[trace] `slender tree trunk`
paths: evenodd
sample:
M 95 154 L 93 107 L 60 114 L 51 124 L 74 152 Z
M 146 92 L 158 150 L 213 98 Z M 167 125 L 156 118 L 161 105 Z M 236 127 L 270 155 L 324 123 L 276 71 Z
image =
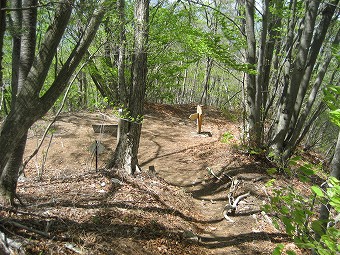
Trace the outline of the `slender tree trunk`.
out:
M 300 137 L 305 134 L 306 128 L 305 121 L 312 107 L 316 96 L 321 84 L 324 74 L 320 73 L 321 82 L 316 81 L 312 89 L 307 103 L 310 108 L 301 112 L 311 78 L 313 70 L 315 70 L 316 62 L 317 57 L 325 39 L 326 34 L 331 24 L 332 18 L 339 0 L 333 0 L 330 4 L 322 5 L 323 9 L 319 10 L 319 2 L 315 1 L 308 1 L 306 5 L 306 13 L 301 32 L 301 36 L 297 48 L 297 54 L 292 66 L 289 60 L 293 48 L 291 32 L 289 34 L 286 47 L 289 57 L 286 62 L 286 66 L 284 80 L 284 91 L 280 101 L 278 116 L 278 120 L 275 133 L 270 143 L 272 148 L 284 164 L 292 154 L 299 141 L 301 141 Z M 315 29 L 316 20 L 320 11 L 321 17 L 318 27 Z M 314 113 L 313 117 L 317 117 Z
M 208 57 L 206 61 L 206 68 L 205 72 L 204 87 L 203 92 L 200 100 L 200 104 L 202 104 L 206 105 L 207 103 L 207 101 L 209 89 L 211 74 L 211 72 L 213 64 L 213 59 L 209 57 Z
M 282 17 L 279 15 L 275 15 L 271 13 L 270 9 L 283 9 L 283 1 L 277 1 L 274 4 L 271 0 L 267 5 L 269 8 L 267 16 L 268 23 L 268 40 L 265 44 L 265 57 L 263 65 L 262 91 L 263 98 L 262 99 L 262 123 L 265 123 L 267 116 L 269 108 L 272 106 L 273 102 L 269 97 L 270 79 L 274 83 L 272 84 L 277 84 L 278 60 L 279 51 L 281 42 L 278 38 L 279 33 L 278 31 L 282 23 Z M 276 46 L 276 53 L 274 56 L 274 50 Z M 264 131 L 264 127 L 262 127 L 262 132 Z M 263 25 L 264 29 L 267 26 Z M 271 78 L 271 72 L 273 73 Z M 274 85 L 274 91 L 276 89 Z
M 127 94 L 125 78 L 125 54 L 126 46 L 125 25 L 126 21 L 125 20 L 125 0 L 117 0 L 118 18 L 119 35 L 119 39 L 118 60 L 117 64 L 118 70 L 118 90 L 119 104 L 125 106 L 127 103 Z
M 107 166 L 107 168 L 117 167 L 120 170 L 128 174 L 134 174 L 138 168 L 138 151 L 142 126 L 141 122 L 143 114 L 144 102 L 146 86 L 147 64 L 147 52 L 148 30 L 149 8 L 149 0 L 137 0 L 135 4 L 135 20 L 134 53 L 132 71 L 132 83 L 130 89 L 129 105 L 128 110 L 132 121 L 122 121 L 122 132 L 116 148 L 114 156 Z
M 22 9 L 21 11 L 22 4 L 22 0 L 11 0 L 11 7 L 15 10 L 11 12 L 10 19 L 11 23 L 10 29 L 12 37 L 12 66 L 11 87 L 12 91 L 11 92 L 11 109 L 14 109 L 18 92 L 19 86 L 18 81 L 19 83 L 20 59 L 21 36 L 22 26 Z
M 295 61 L 293 70 L 287 70 L 286 72 L 288 75 L 286 85 L 284 91 L 283 97 L 281 101 L 279 116 L 273 141 L 272 147 L 275 153 L 281 157 L 284 149 L 284 144 L 285 138 L 289 130 L 290 121 L 291 121 L 297 96 L 308 56 L 309 49 L 311 42 L 313 34 L 318 8 L 320 2 L 312 0 L 308 0 L 310 1 L 306 1 L 307 7 L 306 11 L 306 15 L 304 23 L 304 27 L 298 49 L 297 54 Z
M 285 150 L 283 154 L 283 159 L 288 159 L 296 148 L 303 137 L 301 137 L 303 128 L 310 113 L 313 108 L 312 108 L 316 99 L 325 75 L 333 56 L 333 52 L 329 51 L 324 59 L 317 76 L 313 86 L 311 89 L 306 105 L 303 110 L 300 114 L 298 119 L 293 130 L 289 140 L 287 143 Z M 333 44 L 333 48 L 338 47 L 340 40 L 340 30 L 339 30 L 334 40 Z
M 4 37 L 6 28 L 6 14 L 5 10 L 3 10 L 6 6 L 6 0 L 0 0 L 0 85 L 1 95 L 3 95 L 4 91 L 3 77 L 3 73 L 2 69 L 3 69 L 2 65 L 3 55 Z M 3 98 L 1 98 L 0 101 L 0 109 L 1 111 L 2 102 Z
M 182 90 L 180 96 L 180 103 L 182 103 L 182 104 L 186 102 L 187 86 L 188 70 L 188 68 L 186 68 L 184 72 L 184 75 L 182 85 Z
M 321 20 L 319 24 L 314 33 L 313 40 L 310 46 L 310 49 L 308 54 L 308 58 L 306 63 L 306 67 L 304 69 L 303 75 L 294 106 L 294 110 L 292 116 L 289 129 L 288 137 L 290 137 L 296 128 L 296 124 L 300 113 L 303 101 L 305 97 L 306 93 L 315 65 L 318 56 L 322 45 L 325 39 L 327 31 L 330 25 L 333 14 L 339 1 L 340 0 L 334 0 L 329 4 L 325 5 L 325 8 L 321 12 Z

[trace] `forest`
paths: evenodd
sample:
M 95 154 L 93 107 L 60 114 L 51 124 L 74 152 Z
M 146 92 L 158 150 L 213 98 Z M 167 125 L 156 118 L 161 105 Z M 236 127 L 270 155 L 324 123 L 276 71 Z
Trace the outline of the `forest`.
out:
M 0 254 L 294 254 L 340 254 L 340 49 L 340 0 L 152 0 L 60 0 L 56 1 L 34 0 L 1 0 L 0 13 Z M 99 125 L 99 130 L 93 130 L 95 124 Z

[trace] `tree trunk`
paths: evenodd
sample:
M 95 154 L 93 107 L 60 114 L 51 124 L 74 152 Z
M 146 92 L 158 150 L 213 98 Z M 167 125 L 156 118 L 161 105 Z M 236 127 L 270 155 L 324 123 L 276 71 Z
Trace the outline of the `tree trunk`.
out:
M 130 89 L 129 105 L 128 110 L 130 117 L 130 121 L 122 121 L 122 125 L 120 137 L 113 157 L 106 167 L 109 168 L 115 167 L 128 174 L 133 174 L 137 171 L 138 165 L 138 151 L 142 127 L 141 122 L 143 114 L 144 102 L 146 86 L 147 64 L 147 52 L 148 30 L 149 6 L 149 0 L 137 0 L 135 4 L 135 20 L 134 53 L 132 71 L 132 83 Z
M 16 147 L 14 151 L 11 155 L 1 175 L 0 180 L 0 204 L 7 205 L 14 205 L 14 200 L 16 193 L 16 187 L 19 174 L 20 167 L 22 166 L 24 150 L 26 145 L 27 132 L 21 139 Z
M 19 80 L 20 55 L 21 40 L 22 20 L 22 13 L 21 9 L 22 5 L 22 1 L 20 0 L 14 0 L 12 1 L 11 2 L 11 8 L 15 9 L 13 10 L 15 11 L 11 12 L 10 18 L 11 16 L 10 30 L 12 37 L 12 65 L 11 88 L 11 109 L 14 109 L 15 104 L 19 86 L 18 82 Z
M 11 108 L 15 109 L 16 98 L 18 93 L 20 93 L 34 60 L 36 40 L 37 0 L 23 0 L 22 5 L 23 9 L 20 14 L 15 13 L 13 20 L 21 32 L 23 33 L 14 35 L 13 51 L 13 55 L 17 60 L 13 63 L 12 72 L 13 77 L 12 80 L 12 99 Z M 23 156 L 26 144 L 27 132 L 23 136 L 10 156 L 8 161 L 0 177 L 0 197 L 4 198 L 2 202 L 13 205 L 19 171 L 22 164 Z M 19 65 L 15 66 L 17 63 L 18 56 L 20 59 Z M 19 7 L 21 3 L 16 2 L 15 6 Z M 20 21 L 16 20 L 17 18 L 21 19 Z
M 247 42 L 247 51 L 246 55 L 248 67 L 250 70 L 246 75 L 246 95 L 248 116 L 247 121 L 247 130 L 249 138 L 248 139 L 250 147 L 259 147 L 261 143 L 261 111 L 260 111 L 262 104 L 260 99 L 262 95 L 262 91 L 259 91 L 259 87 L 257 86 L 255 73 L 256 67 L 256 45 L 254 25 L 255 5 L 255 0 L 246 0 L 245 7 L 245 27 Z
M 283 159 L 288 159 L 303 138 L 302 134 L 303 126 L 305 125 L 307 118 L 312 110 L 315 101 L 326 73 L 329 65 L 332 59 L 333 55 L 332 51 L 329 51 L 324 59 L 322 59 L 323 62 L 317 76 L 313 86 L 311 89 L 306 105 L 303 110 L 300 114 L 298 119 L 288 141 L 283 154 Z M 338 32 L 333 42 L 333 48 L 338 47 L 340 40 L 340 29 Z M 297 102 L 300 104 L 303 102 Z
M 3 75 L 2 67 L 3 53 L 4 38 L 6 27 L 6 12 L 3 10 L 6 6 L 6 0 L 0 0 L 0 88 L 1 94 L 2 96 L 4 92 Z M 0 110 L 1 112 L 2 100 L 3 100 L 1 97 L 0 102 Z
M 335 0 L 330 6 L 328 3 L 322 11 L 322 15 L 321 20 L 318 26 L 315 31 L 308 55 L 308 57 L 299 89 L 294 106 L 294 109 L 291 120 L 289 130 L 287 137 L 290 138 L 293 132 L 296 131 L 296 126 L 297 122 L 301 109 L 303 101 L 305 97 L 308 86 L 309 85 L 313 70 L 323 42 L 325 39 L 326 34 L 331 22 L 332 17 L 337 5 L 338 1 L 339 0 Z M 334 43 L 336 45 L 337 44 L 336 39 Z
M 126 105 L 127 97 L 127 93 L 125 79 L 125 50 L 126 46 L 125 25 L 126 21 L 125 20 L 125 0 L 118 0 L 117 2 L 119 29 L 119 43 L 117 67 L 118 69 L 118 96 L 119 104 L 122 105 Z
M 285 138 L 289 130 L 290 121 L 291 121 L 297 96 L 305 67 L 307 61 L 309 49 L 311 42 L 313 34 L 319 3 L 318 1 L 310 0 L 306 2 L 307 6 L 305 14 L 304 29 L 303 29 L 295 61 L 293 70 L 287 70 L 286 72 L 288 75 L 284 92 L 281 102 L 279 115 L 275 133 L 272 145 L 272 148 L 276 154 L 281 157 L 284 147 Z
M 210 80 L 211 76 L 211 72 L 213 64 L 213 59 L 210 57 L 208 57 L 206 61 L 206 68 L 205 73 L 204 86 L 202 95 L 200 100 L 200 104 L 206 105 L 207 104 L 207 100 L 209 91 Z
M 15 150 L 22 140 L 33 123 L 42 116 L 50 109 L 66 87 L 71 76 L 86 52 L 99 26 L 104 14 L 104 8 L 100 8 L 99 11 L 95 12 L 87 25 L 85 32 L 73 50 L 48 90 L 39 98 L 40 91 L 46 78 L 52 59 L 56 52 L 69 20 L 72 10 L 71 4 L 69 0 L 65 0 L 60 2 L 57 9 L 54 21 L 46 32 L 41 48 L 30 70 L 20 91 L 17 96 L 15 105 L 3 123 L 0 130 L 0 148 L 7 148 L 7 150 L 0 150 L 0 175 L 3 181 L 7 179 L 3 177 L 6 175 L 6 169 L 13 169 L 10 167 L 5 167 L 11 160 L 11 156 L 16 155 Z

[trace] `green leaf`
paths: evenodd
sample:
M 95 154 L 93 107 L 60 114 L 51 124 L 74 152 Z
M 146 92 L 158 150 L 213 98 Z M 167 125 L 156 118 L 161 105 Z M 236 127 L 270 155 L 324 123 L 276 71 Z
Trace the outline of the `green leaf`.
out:
M 336 124 L 336 125 L 340 127 L 340 109 L 337 109 L 329 112 L 331 121 Z
M 280 210 L 282 214 L 289 214 L 290 210 L 288 207 L 284 206 L 282 206 L 281 210 Z
M 277 168 L 270 168 L 265 171 L 270 175 L 272 175 L 276 173 L 277 172 Z
M 324 197 L 324 195 L 323 190 L 319 187 L 314 185 L 314 186 L 311 187 L 312 191 L 319 197 Z
M 277 220 L 275 219 L 271 219 L 273 220 L 273 224 L 276 229 L 280 229 L 280 226 Z
M 306 175 L 309 176 L 314 174 L 315 173 L 311 166 L 308 164 L 306 164 L 302 166 L 298 169 Z
M 304 175 L 299 174 L 298 177 L 301 182 L 306 182 L 304 183 L 310 182 L 310 178 Z
M 305 238 L 296 237 L 294 238 L 294 242 L 299 248 L 310 249 L 311 249 L 315 247 L 316 246 Z
M 321 235 L 323 234 L 323 226 L 321 221 L 320 220 L 316 220 L 312 222 L 311 227 L 313 231 Z
M 287 250 L 286 253 L 289 255 L 296 255 L 296 253 L 295 252 L 291 250 Z
M 266 182 L 265 186 L 268 187 L 272 187 L 275 181 L 275 179 L 273 179 L 269 180 L 268 182 Z
M 292 235 L 295 229 L 293 225 L 292 224 L 292 219 L 291 219 L 287 217 L 283 216 L 281 219 L 285 226 L 286 232 L 288 235 Z
M 289 165 L 297 165 L 297 162 L 301 160 L 301 156 L 296 156 L 292 158 L 289 160 Z
M 281 255 L 282 251 L 284 247 L 284 245 L 282 244 L 278 244 L 275 248 L 272 253 L 272 255 Z

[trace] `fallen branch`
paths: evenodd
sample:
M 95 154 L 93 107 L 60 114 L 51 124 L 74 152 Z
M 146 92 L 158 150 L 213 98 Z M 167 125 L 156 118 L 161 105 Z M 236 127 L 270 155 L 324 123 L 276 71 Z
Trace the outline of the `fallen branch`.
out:
M 224 207 L 223 214 L 224 218 L 228 221 L 230 222 L 234 222 L 228 215 L 228 214 L 232 214 L 234 215 L 237 208 L 239 202 L 243 199 L 250 195 L 250 192 L 248 192 L 244 194 L 239 196 L 234 200 L 232 204 L 228 204 Z
M 20 255 L 25 255 L 25 251 L 22 248 L 23 244 L 9 238 L 2 232 L 0 232 L 0 254 L 7 255 L 17 254 Z
M 213 175 L 213 176 L 219 180 L 221 180 L 221 178 L 216 175 L 211 168 L 207 167 L 208 172 Z
M 80 254 L 84 254 L 84 252 L 79 248 L 74 245 L 75 244 L 69 243 L 65 243 L 65 247 L 70 250 L 76 253 Z
M 228 213 L 230 209 L 226 209 L 227 207 L 227 205 L 223 211 L 223 215 L 225 219 L 229 222 L 233 223 L 235 221 L 231 219 L 228 215 Z
M 239 202 L 244 198 L 250 195 L 250 192 L 249 192 L 247 193 L 246 193 L 237 197 L 234 202 L 232 206 L 234 208 L 236 208 Z
M 35 229 L 32 228 L 21 224 L 13 221 L 7 221 L 7 223 L 19 228 L 24 229 L 30 232 L 32 232 L 47 238 L 51 238 L 50 237 L 49 233 Z

